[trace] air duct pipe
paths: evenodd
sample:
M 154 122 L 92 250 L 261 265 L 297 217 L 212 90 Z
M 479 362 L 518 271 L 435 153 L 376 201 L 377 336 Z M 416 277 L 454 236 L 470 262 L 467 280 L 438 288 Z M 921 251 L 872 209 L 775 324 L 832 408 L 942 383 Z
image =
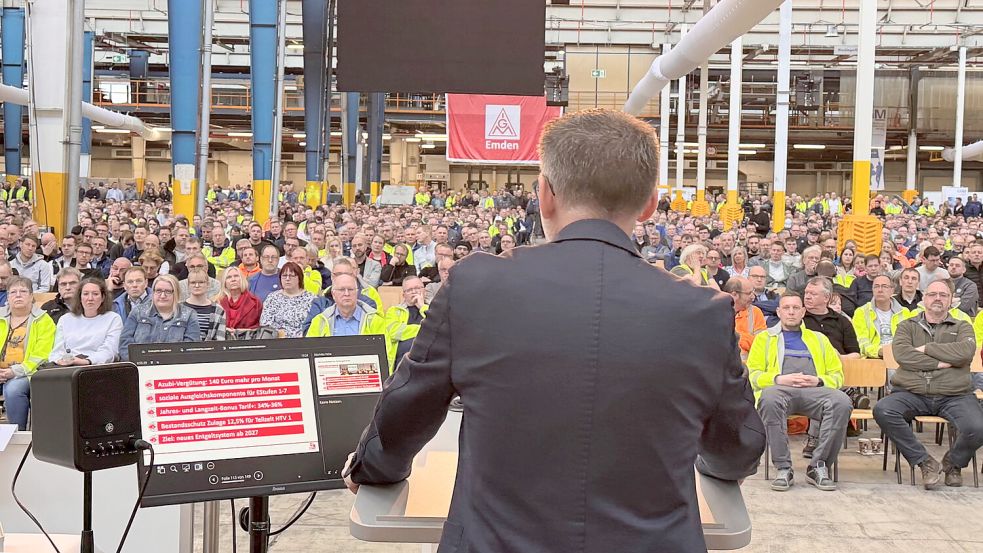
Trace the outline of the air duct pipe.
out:
M 0 30 L 2 34 L 2 79 L 5 84 L 12 85 L 19 89 L 23 84 L 25 61 L 25 10 L 21 8 L 2 8 L 2 26 Z M 22 141 L 23 105 L 16 102 L 7 102 L 3 108 L 5 126 L 4 133 L 5 171 L 8 182 L 16 181 L 21 174 L 22 152 Z
M 670 53 L 658 57 L 652 64 L 649 70 L 635 87 L 624 107 L 625 112 L 637 115 L 670 81 L 675 80 L 691 72 L 716 52 L 750 30 L 782 4 L 782 0 L 723 0 L 698 22 L 687 33 Z
M 968 161 L 983 160 L 983 141 L 978 142 L 963 146 L 962 151 L 963 160 Z M 946 148 L 942 154 L 943 159 L 948 162 L 955 162 L 956 157 L 954 148 Z
M 138 118 L 120 113 L 104 109 L 88 103 L 82 103 L 82 116 L 105 126 L 129 130 L 140 135 L 149 141 L 162 141 L 168 139 L 168 134 L 160 129 L 146 125 L 143 121 Z M 9 102 L 23 106 L 29 105 L 29 92 L 25 89 L 21 89 L 6 85 L 0 85 L 0 102 Z

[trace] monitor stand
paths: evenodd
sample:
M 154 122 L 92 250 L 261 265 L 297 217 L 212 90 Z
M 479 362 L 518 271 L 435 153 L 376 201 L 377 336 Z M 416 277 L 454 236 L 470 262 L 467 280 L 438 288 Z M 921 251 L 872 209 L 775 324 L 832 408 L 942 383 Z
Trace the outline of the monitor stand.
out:
M 92 496 L 92 473 L 86 470 L 83 474 L 83 524 L 81 534 L 80 553 L 95 553 L 93 528 L 92 525 L 92 507 L 93 503 Z
M 269 546 L 270 520 L 269 517 L 269 496 L 267 496 L 249 498 L 249 521 L 248 525 L 249 541 L 249 549 L 250 553 L 267 553 Z

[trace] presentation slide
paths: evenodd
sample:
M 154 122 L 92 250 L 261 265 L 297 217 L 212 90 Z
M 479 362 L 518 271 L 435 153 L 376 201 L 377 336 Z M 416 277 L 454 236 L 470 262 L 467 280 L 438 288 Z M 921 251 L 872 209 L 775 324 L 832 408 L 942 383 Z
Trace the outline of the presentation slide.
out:
M 238 362 L 232 365 L 219 363 L 170 365 L 164 371 L 159 367 L 146 367 L 141 370 L 141 410 L 147 415 L 143 417 L 143 435 L 155 446 L 158 464 L 182 463 L 206 457 L 215 460 L 314 452 L 320 450 L 308 359 L 288 359 Z

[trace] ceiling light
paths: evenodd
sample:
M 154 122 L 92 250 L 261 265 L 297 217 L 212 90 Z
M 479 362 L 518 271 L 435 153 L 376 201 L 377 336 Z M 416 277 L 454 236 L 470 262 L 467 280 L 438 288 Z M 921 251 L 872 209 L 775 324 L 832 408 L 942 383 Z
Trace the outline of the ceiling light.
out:
M 758 152 L 755 150 L 739 150 L 738 153 L 740 155 L 756 155 Z
M 173 129 L 169 127 L 153 127 L 153 131 L 154 130 L 162 132 L 173 132 Z
M 943 151 L 945 148 L 942 146 L 921 146 L 918 148 L 922 151 Z
M 896 151 L 905 149 L 905 146 L 897 145 L 893 145 L 888 148 L 889 151 Z
M 420 139 L 432 141 L 447 141 L 447 134 L 417 133 L 415 136 Z
M 767 147 L 766 144 L 739 144 L 739 148 L 752 149 L 759 148 L 763 148 Z
M 390 140 L 392 139 L 392 135 L 388 133 L 384 133 L 383 136 L 383 140 L 386 141 Z
M 293 136 L 293 138 L 306 138 L 306 134 L 304 133 L 295 133 L 291 136 Z
M 422 145 L 421 144 L 421 149 L 434 149 L 436 148 L 436 144 L 431 143 L 427 143 Z
M 808 150 L 825 150 L 827 145 L 809 144 L 796 144 L 792 147 L 795 149 Z
M 102 125 L 94 125 L 90 128 L 93 130 L 98 130 L 103 129 L 106 127 Z
M 285 91 L 295 91 L 298 89 L 296 85 L 285 85 L 284 88 Z
M 227 136 L 232 137 L 251 137 L 253 136 L 251 132 L 229 132 L 228 131 Z
M 302 142 L 299 143 L 300 146 L 303 147 L 307 145 L 307 143 L 302 141 Z
M 404 139 L 406 140 L 404 141 L 412 143 L 417 143 L 422 142 L 422 139 L 415 137 L 408 137 Z
M 98 129 L 94 132 L 100 133 L 109 134 L 128 134 L 131 132 L 126 129 L 117 129 L 103 128 L 102 129 Z
M 291 43 L 286 45 L 287 50 L 288 49 L 297 50 L 303 50 L 305 46 L 301 43 Z
M 342 136 L 342 132 L 336 131 L 334 131 L 330 133 L 330 136 L 335 137 L 340 137 Z

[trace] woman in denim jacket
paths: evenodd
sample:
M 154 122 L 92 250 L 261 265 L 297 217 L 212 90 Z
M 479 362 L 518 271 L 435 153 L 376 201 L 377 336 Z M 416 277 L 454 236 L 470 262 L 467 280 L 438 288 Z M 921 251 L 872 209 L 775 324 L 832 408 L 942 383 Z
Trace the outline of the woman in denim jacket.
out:
M 128 360 L 128 345 L 136 344 L 186 342 L 201 342 L 201 335 L 196 312 L 181 303 L 179 283 L 173 275 L 159 275 L 153 284 L 152 301 L 133 309 L 125 322 L 120 341 L 120 356 L 124 361 Z

